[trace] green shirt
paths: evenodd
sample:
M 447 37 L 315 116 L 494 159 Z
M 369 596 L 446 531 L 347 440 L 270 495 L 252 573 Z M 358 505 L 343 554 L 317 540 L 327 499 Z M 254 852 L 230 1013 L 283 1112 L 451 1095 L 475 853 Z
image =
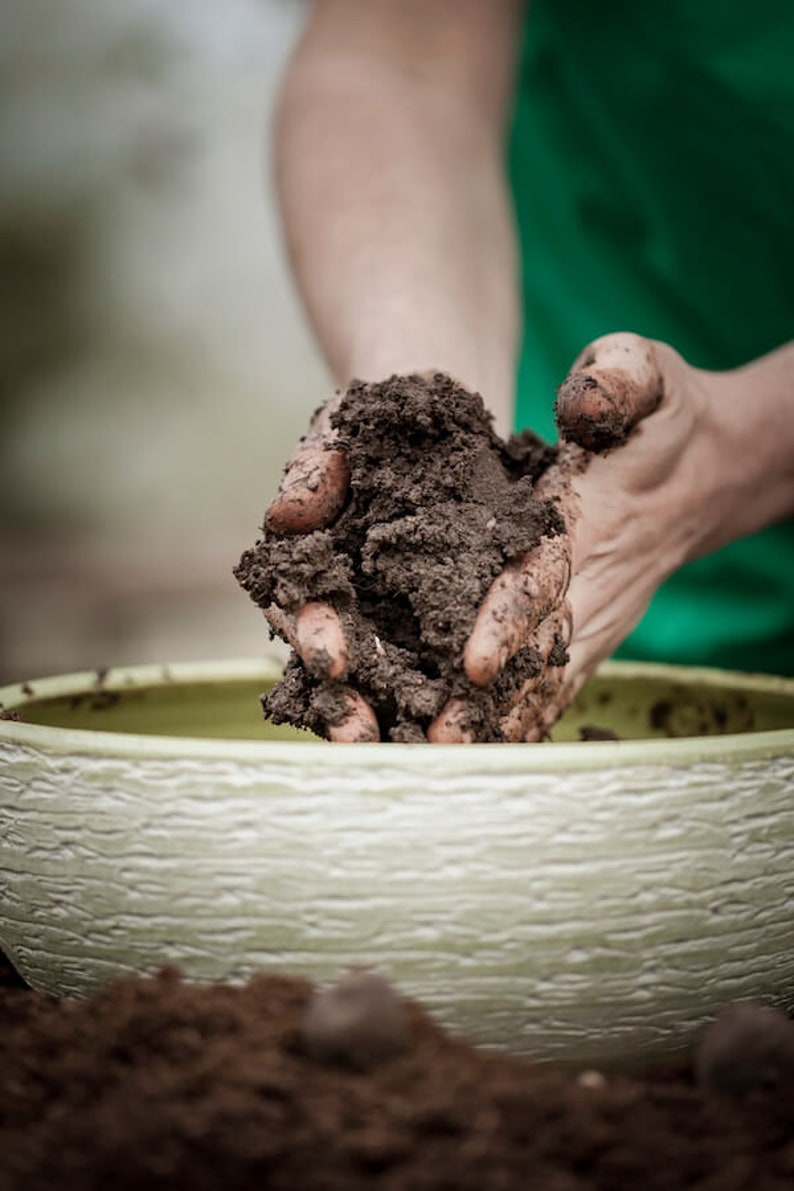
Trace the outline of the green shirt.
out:
M 534 0 L 529 16 L 510 149 L 510 169 L 522 247 L 525 328 L 518 380 L 517 422 L 553 438 L 553 394 L 577 353 L 591 340 L 610 331 L 629 330 L 670 343 L 691 363 L 709 369 L 729 369 L 759 356 L 794 337 L 794 11 L 789 0 L 757 0 L 751 5 L 730 0 L 670 0 L 665 4 L 632 0 Z M 733 544 L 680 570 L 659 590 L 642 622 L 622 646 L 618 656 L 794 674 L 794 521 Z

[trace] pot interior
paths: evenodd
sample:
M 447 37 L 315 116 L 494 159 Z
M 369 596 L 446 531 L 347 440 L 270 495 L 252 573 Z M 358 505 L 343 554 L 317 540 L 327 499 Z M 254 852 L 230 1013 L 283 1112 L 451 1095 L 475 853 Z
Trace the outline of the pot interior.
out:
M 56 698 L 36 693 L 36 682 L 14 689 L 19 695 L 5 702 L 4 715 L 24 722 L 63 728 L 151 735 L 253 740 L 318 741 L 313 735 L 263 721 L 258 696 L 272 685 L 273 679 L 231 673 L 227 679 L 182 680 L 163 668 L 154 679 L 152 667 L 146 667 L 138 677 L 134 669 L 113 671 Z M 782 729 L 794 726 L 794 684 L 771 679 L 765 688 L 755 679 L 723 675 L 715 682 L 696 670 L 691 678 L 670 678 L 671 668 L 611 664 L 588 683 L 553 732 L 553 741 L 617 739 L 633 740 L 730 734 Z

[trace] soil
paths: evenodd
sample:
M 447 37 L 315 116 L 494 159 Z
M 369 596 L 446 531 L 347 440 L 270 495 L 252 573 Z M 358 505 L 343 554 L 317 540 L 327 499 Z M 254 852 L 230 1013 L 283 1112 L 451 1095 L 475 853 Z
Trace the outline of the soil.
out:
M 771 1010 L 736 1009 L 711 1028 L 694 1061 L 635 1077 L 562 1071 L 475 1047 L 442 1031 L 416 1003 L 402 1000 L 376 975 L 352 975 L 333 990 L 318 994 L 306 980 L 259 975 L 243 987 L 186 984 L 174 970 L 164 970 L 157 978 L 117 980 L 86 1001 L 60 1001 L 20 988 L 0 988 L 0 1189 L 91 1191 L 184 1188 L 193 1191 L 355 1191 L 360 1188 L 394 1191 L 581 1191 L 585 1189 L 783 1191 L 794 1183 L 794 1022 Z
M 579 729 L 579 736 L 582 741 L 616 741 L 621 739 L 618 733 L 608 727 L 603 727 L 596 725 L 582 725 Z
M 309 601 L 327 602 L 340 614 L 350 648 L 349 683 L 373 706 L 384 740 L 424 741 L 426 728 L 451 696 L 466 696 L 471 708 L 469 728 L 476 740 L 503 740 L 500 724 L 516 686 L 540 671 L 544 658 L 530 646 L 514 656 L 488 691 L 474 687 L 463 674 L 463 649 L 484 594 L 507 562 L 533 547 L 543 536 L 563 533 L 566 527 L 556 504 L 535 495 L 535 483 L 556 457 L 556 452 L 528 431 L 505 442 L 497 436 L 481 399 L 442 375 L 394 377 L 380 384 L 352 383 L 331 420 L 349 462 L 351 477 L 347 503 L 330 528 L 285 536 L 266 530 L 254 548 L 245 552 L 235 572 L 242 586 L 262 609 L 273 603 L 292 614 Z M 317 679 L 294 654 L 283 678 L 266 701 L 265 713 L 277 723 L 288 722 L 324 735 L 340 703 L 341 683 Z M 557 663 L 566 659 L 563 640 L 555 643 Z

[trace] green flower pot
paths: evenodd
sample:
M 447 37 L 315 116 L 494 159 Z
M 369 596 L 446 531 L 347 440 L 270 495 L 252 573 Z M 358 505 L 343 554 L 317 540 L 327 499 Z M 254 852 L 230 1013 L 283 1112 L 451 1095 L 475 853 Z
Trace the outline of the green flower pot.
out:
M 262 723 L 258 697 L 280 672 L 273 661 L 139 667 L 47 679 L 0 691 L 0 945 L 33 987 L 59 994 L 84 994 L 114 976 L 152 972 L 169 962 L 194 980 L 241 980 L 257 970 L 300 973 L 325 983 L 354 963 L 376 967 L 431 1008 L 444 1023 L 482 1042 L 560 1062 L 626 1064 L 674 1053 L 725 1003 L 748 998 L 789 1006 L 794 989 L 794 681 L 635 664 L 609 664 L 592 680 L 557 730 L 555 743 L 540 745 L 331 745 Z M 620 741 L 579 742 L 582 725 L 619 732 Z

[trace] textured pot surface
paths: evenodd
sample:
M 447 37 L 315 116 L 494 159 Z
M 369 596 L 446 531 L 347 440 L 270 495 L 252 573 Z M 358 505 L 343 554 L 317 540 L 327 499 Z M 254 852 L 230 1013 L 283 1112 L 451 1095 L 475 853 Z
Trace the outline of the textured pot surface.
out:
M 685 1046 L 713 1012 L 729 1001 L 750 998 L 786 1005 L 794 987 L 794 681 L 613 663 L 586 689 L 558 733 L 563 743 L 536 746 L 330 746 L 311 740 L 266 738 L 256 697 L 278 674 L 274 663 L 231 663 L 131 669 L 42 680 L 0 691 L 3 714 L 23 717 L 0 722 L 0 944 L 34 987 L 61 994 L 83 994 L 116 974 L 151 973 L 164 963 L 177 963 L 193 980 L 241 979 L 256 971 L 298 972 L 325 982 L 353 963 L 374 966 L 472 1038 L 562 1062 L 635 1062 Z M 574 744 L 583 723 L 653 738 Z M 668 732 L 722 733 L 669 739 Z

